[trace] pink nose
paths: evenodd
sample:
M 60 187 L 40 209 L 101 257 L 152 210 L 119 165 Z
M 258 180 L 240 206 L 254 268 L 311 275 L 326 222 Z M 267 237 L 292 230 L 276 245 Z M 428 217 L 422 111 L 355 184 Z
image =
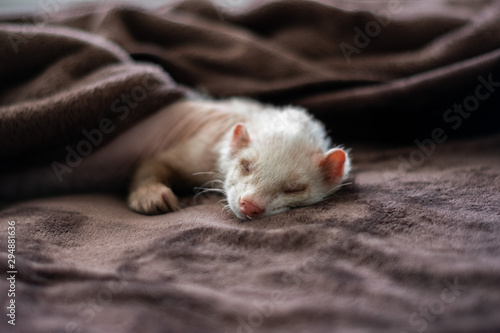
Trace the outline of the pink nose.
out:
M 242 213 L 247 216 L 253 218 L 255 218 L 261 215 L 265 212 L 265 208 L 261 208 L 251 201 L 250 200 L 240 199 L 239 202 L 239 208 L 241 212 Z

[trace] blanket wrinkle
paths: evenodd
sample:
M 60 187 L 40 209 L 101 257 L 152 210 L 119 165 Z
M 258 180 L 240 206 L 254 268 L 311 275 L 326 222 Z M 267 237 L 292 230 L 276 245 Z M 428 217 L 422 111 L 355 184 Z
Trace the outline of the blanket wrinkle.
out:
M 1 73 L 7 79 L 3 85 L 0 101 L 3 118 L 1 134 L 2 148 L 0 154 L 3 159 L 43 150 L 50 150 L 60 145 L 82 137 L 81 130 L 91 129 L 102 119 L 107 116 L 113 120 L 118 119 L 112 107 L 126 93 L 130 94 L 135 87 L 143 87 L 155 82 L 159 85 L 150 94 L 154 97 L 138 104 L 123 121 L 113 121 L 117 128 L 114 135 L 145 115 L 185 95 L 185 88 L 177 87 L 168 76 L 155 66 L 133 63 L 125 53 L 115 45 L 99 37 L 65 28 L 41 27 L 28 27 L 12 25 L 2 25 L 2 37 L 3 53 L 17 60 L 18 65 L 1 67 Z M 11 43 L 7 41 L 15 34 L 25 35 L 35 33 L 39 38 L 32 37 L 20 46 L 19 55 L 12 49 L 8 48 Z M 16 75 L 14 82 L 22 82 L 9 87 L 6 83 Z M 55 50 L 59 51 L 56 57 L 52 55 Z M 31 133 L 29 138 L 22 133 Z M 110 140 L 111 135 L 106 137 L 106 141 Z M 34 54 L 38 56 L 25 57 Z
M 40 18 L 41 13 L 0 15 L 0 221 L 0 271 L 10 271 L 7 222 L 15 220 L 15 326 L 0 319 L 0 332 L 146 332 L 273 332 L 475 333 L 500 331 L 500 194 L 500 112 L 500 1 L 392 1 L 358 2 L 315 0 L 256 0 L 243 4 L 189 0 L 172 2 L 156 9 L 116 3 L 93 3 L 66 8 Z M 298 104 L 324 122 L 334 142 L 352 148 L 353 174 L 339 192 L 322 202 L 274 216 L 242 222 L 224 212 L 218 195 L 180 197 L 183 209 L 175 213 L 146 217 L 128 210 L 123 193 L 75 193 L 11 200 L 17 189 L 34 187 L 28 176 L 19 180 L 8 176 L 36 166 L 49 166 L 55 161 L 66 163 L 69 147 L 74 149 L 107 119 L 114 129 L 92 144 L 92 155 L 124 131 L 165 110 L 171 103 L 195 94 L 195 90 L 217 98 L 240 95 L 279 105 Z M 7 292 L 12 286 L 10 280 L 0 278 L 0 304 L 6 307 L 13 298 Z M 139 139 L 129 149 L 141 149 Z

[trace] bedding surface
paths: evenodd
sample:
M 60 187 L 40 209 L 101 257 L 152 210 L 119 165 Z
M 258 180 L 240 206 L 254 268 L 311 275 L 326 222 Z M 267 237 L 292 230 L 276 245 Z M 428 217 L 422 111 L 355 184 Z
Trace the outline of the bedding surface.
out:
M 323 202 L 275 216 L 243 222 L 224 212 L 217 196 L 181 197 L 182 211 L 158 216 L 143 216 L 127 210 L 124 192 L 71 193 L 13 200 L 15 190 L 0 181 L 0 269 L 9 279 L 0 279 L 0 301 L 5 312 L 0 323 L 0 332 L 496 332 L 500 331 L 500 112 L 500 3 L 496 1 L 472 2 L 339 2 L 286 0 L 253 2 L 243 6 L 230 1 L 216 5 L 203 1 L 176 2 L 154 9 L 106 3 L 64 9 L 44 7 L 36 14 L 2 16 L 0 23 L 0 179 L 18 171 L 57 162 L 68 166 L 68 149 L 92 155 L 120 133 L 180 99 L 200 91 L 215 97 L 244 96 L 279 105 L 293 104 L 306 107 L 327 126 L 334 142 L 352 148 L 353 171 L 344 188 Z

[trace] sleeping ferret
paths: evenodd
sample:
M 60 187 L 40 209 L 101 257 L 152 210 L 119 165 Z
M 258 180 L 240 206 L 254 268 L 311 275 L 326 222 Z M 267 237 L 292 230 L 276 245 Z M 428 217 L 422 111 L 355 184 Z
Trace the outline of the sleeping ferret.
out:
M 293 207 L 309 205 L 320 201 L 337 189 L 348 174 L 350 167 L 349 155 L 339 147 L 328 150 L 330 143 L 323 126 L 302 109 L 295 107 L 276 108 L 245 99 L 234 98 L 226 101 L 186 101 L 175 104 L 172 108 L 202 121 L 195 133 L 188 134 L 189 138 L 143 161 L 135 171 L 127 203 L 131 209 L 143 214 L 155 214 L 178 210 L 177 198 L 171 188 L 181 186 L 185 183 L 199 184 L 208 183 L 219 185 L 217 190 L 226 195 L 229 209 L 240 219 L 263 217 L 286 211 Z
M 340 148 L 329 149 L 330 143 L 323 125 L 299 107 L 276 108 L 247 99 L 233 98 L 226 100 L 187 99 L 177 102 L 154 114 L 119 135 L 108 144 L 89 156 L 84 158 L 68 172 L 60 174 L 61 168 L 45 167 L 0 178 L 0 197 L 9 198 L 32 194 L 34 188 L 37 195 L 94 189 L 109 189 L 118 188 L 130 182 L 128 201 L 129 208 L 141 214 L 159 214 L 179 210 L 178 200 L 174 192 L 199 187 L 203 190 L 221 192 L 226 196 L 229 209 L 240 219 L 250 219 L 272 215 L 286 211 L 293 207 L 310 205 L 319 202 L 339 188 L 348 175 L 350 168 L 350 159 L 346 151 Z

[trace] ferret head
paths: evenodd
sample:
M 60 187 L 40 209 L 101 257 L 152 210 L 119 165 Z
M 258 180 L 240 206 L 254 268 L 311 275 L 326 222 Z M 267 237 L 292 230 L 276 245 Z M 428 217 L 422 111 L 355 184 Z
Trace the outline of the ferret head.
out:
M 293 207 L 310 205 L 320 201 L 337 189 L 343 180 L 347 177 L 350 166 L 349 156 L 343 149 L 335 148 L 324 152 L 316 136 L 306 133 L 299 133 L 287 127 L 282 130 L 260 131 L 254 139 L 243 124 L 238 124 L 233 128 L 226 158 L 227 164 L 224 185 L 229 206 L 233 213 L 240 219 L 250 219 L 272 215 L 286 211 Z

